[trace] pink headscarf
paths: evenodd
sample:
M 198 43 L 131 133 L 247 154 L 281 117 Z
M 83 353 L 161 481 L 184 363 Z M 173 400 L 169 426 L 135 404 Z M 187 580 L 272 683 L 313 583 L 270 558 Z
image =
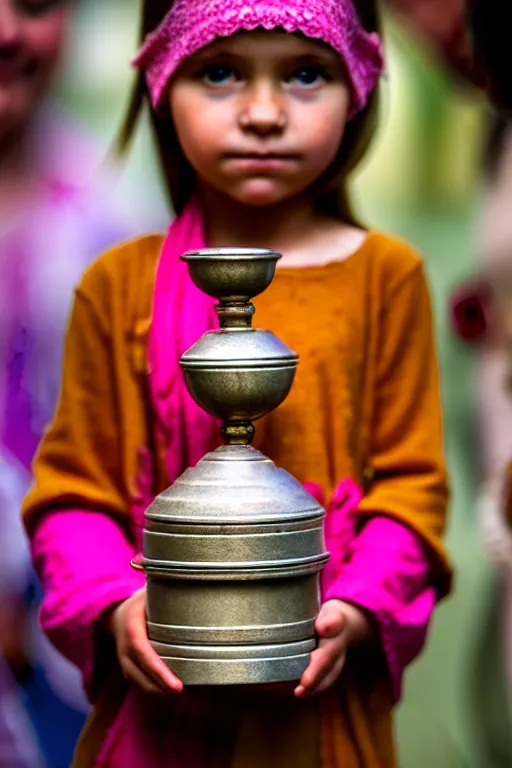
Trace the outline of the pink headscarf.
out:
M 133 62 L 134 66 L 144 69 L 153 106 L 156 110 L 162 105 L 167 87 L 172 76 L 186 59 L 219 37 L 228 37 L 241 30 L 252 31 L 261 26 L 267 30 L 282 29 L 289 33 L 299 32 L 310 38 L 325 42 L 338 52 L 344 63 L 352 90 L 352 99 L 349 117 L 353 117 L 364 108 L 382 72 L 383 60 L 380 37 L 375 33 L 368 33 L 363 29 L 351 0 L 177 0 L 157 29 L 148 36 Z

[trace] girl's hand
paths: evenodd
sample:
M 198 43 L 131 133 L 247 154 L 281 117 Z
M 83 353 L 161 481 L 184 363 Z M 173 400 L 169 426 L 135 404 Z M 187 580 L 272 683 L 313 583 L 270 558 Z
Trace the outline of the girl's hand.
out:
M 145 609 L 146 605 L 146 591 L 144 587 L 126 600 L 114 607 L 102 620 L 102 625 L 115 639 L 118 657 L 124 675 L 128 681 L 135 684 L 147 693 L 160 694 L 180 693 L 183 689 L 183 684 L 169 669 L 150 645 L 147 634 Z
M 294 692 L 296 697 L 301 697 L 319 694 L 332 686 L 339 676 L 343 668 L 348 649 L 371 637 L 373 630 L 372 624 L 366 614 L 362 610 L 351 604 L 338 600 L 330 600 L 322 606 L 315 625 L 315 629 L 320 639 L 318 648 L 312 652 L 309 666 L 304 672 L 300 681 Z

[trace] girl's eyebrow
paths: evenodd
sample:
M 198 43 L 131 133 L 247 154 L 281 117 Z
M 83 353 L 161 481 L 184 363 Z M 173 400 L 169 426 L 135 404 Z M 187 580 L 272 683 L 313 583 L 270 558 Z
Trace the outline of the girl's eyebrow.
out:
M 276 56 L 274 63 L 279 66 L 285 65 L 288 66 L 313 65 L 334 66 L 339 63 L 339 58 L 336 53 L 328 50 L 320 50 L 316 51 L 309 51 L 295 52 L 291 54 L 281 54 Z M 247 63 L 252 57 L 230 50 L 228 46 L 220 44 L 200 51 L 190 58 L 197 64 L 204 64 L 220 58 L 226 63 L 239 64 Z
M 201 50 L 194 54 L 190 59 L 196 63 L 200 64 L 221 58 L 225 61 L 236 62 L 243 62 L 248 58 L 233 52 L 220 45 L 209 48 Z
M 318 64 L 326 66 L 331 66 L 338 65 L 340 61 L 339 56 L 334 53 L 332 54 L 328 51 L 323 51 L 319 50 L 314 52 L 312 51 L 295 54 L 286 58 L 285 61 L 293 65 Z

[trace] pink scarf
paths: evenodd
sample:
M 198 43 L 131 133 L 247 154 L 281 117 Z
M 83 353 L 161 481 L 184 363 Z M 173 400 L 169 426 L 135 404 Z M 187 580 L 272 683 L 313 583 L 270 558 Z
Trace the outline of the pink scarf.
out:
M 198 202 L 194 199 L 172 223 L 160 257 L 153 298 L 153 317 L 150 331 L 148 354 L 149 358 L 151 395 L 157 418 L 157 431 L 166 446 L 166 464 L 170 482 L 174 482 L 187 467 L 195 465 L 204 454 L 213 449 L 219 444 L 218 425 L 216 419 L 204 412 L 193 400 L 187 390 L 179 364 L 180 356 L 201 337 L 203 333 L 219 326 L 214 308 L 215 300 L 203 293 L 190 279 L 186 263 L 180 260 L 180 256 L 187 251 L 206 247 L 202 215 Z

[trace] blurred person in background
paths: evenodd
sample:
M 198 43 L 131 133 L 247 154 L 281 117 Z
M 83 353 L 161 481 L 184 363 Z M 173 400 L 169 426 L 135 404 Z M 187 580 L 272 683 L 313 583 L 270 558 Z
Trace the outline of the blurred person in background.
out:
M 510 505 L 509 479 L 512 455 L 512 251 L 512 120 L 505 113 L 494 115 L 491 120 L 485 156 L 484 192 L 480 226 L 480 273 L 455 290 L 451 310 L 455 333 L 464 341 L 477 347 L 475 395 L 478 422 L 480 487 L 477 508 L 480 537 L 485 549 L 497 568 L 491 593 L 483 618 L 481 634 L 475 648 L 474 673 L 470 682 L 473 718 L 476 736 L 487 764 L 497 768 L 509 766 L 512 762 L 512 739 L 510 735 L 512 706 L 512 535 L 510 524 L 512 517 L 506 510 Z
M 471 763 L 486 768 L 505 768 L 512 765 L 512 558 L 512 505 L 505 492 L 506 469 L 512 459 L 512 338 L 507 337 L 512 329 L 501 310 L 512 303 L 512 72 L 509 59 L 509 39 L 512 20 L 512 4 L 503 0 L 387 0 L 412 35 L 425 43 L 433 57 L 448 67 L 456 86 L 485 88 L 490 103 L 483 192 L 480 208 L 477 241 L 479 264 L 478 274 L 456 290 L 451 308 L 456 334 L 465 341 L 477 344 L 476 371 L 473 405 L 478 422 L 477 461 L 481 491 L 476 502 L 480 547 L 485 549 L 491 561 L 489 590 L 480 608 L 476 599 L 474 612 L 478 617 L 478 631 L 471 643 L 469 672 L 464 684 L 464 705 L 478 754 Z
M 114 191 L 105 174 L 97 173 L 102 156 L 47 97 L 64 54 L 73 11 L 73 0 L 0 0 L 0 470 L 0 547 L 10 555 L 0 573 L 2 681 L 9 679 L 9 687 L 0 686 L 0 767 L 12 768 L 17 764 L 2 747 L 2 732 L 11 733 L 13 719 L 24 726 L 14 729 L 27 748 L 31 733 L 37 740 L 26 764 L 36 768 L 41 758 L 49 768 L 67 767 L 87 709 L 79 672 L 53 649 L 38 629 L 36 615 L 39 588 L 29 564 L 24 535 L 18 522 L 20 501 L 30 482 L 30 467 L 36 447 L 53 412 L 59 386 L 63 340 L 74 286 L 87 265 L 100 251 L 136 233 L 136 225 L 129 225 L 120 212 L 113 210 Z M 26 717 L 19 713 L 24 705 Z M 43 758 L 35 757 L 38 748 Z
M 512 296 L 512 118 L 504 112 L 494 116 L 488 142 L 486 161 L 486 176 L 481 239 L 483 276 L 481 302 L 485 333 L 479 352 L 477 374 L 477 405 L 480 424 L 481 460 L 483 471 L 482 490 L 479 501 L 479 519 L 482 538 L 487 551 L 498 567 L 496 591 L 490 610 L 489 633 L 492 637 L 482 643 L 481 657 L 488 666 L 493 655 L 496 660 L 490 686 L 477 700 L 489 701 L 494 698 L 493 721 L 483 712 L 480 719 L 487 726 L 489 753 L 493 766 L 504 768 L 512 763 L 512 598 L 512 539 L 509 491 L 507 487 L 512 459 L 512 315 L 511 310 Z M 492 639 L 498 653 L 490 652 Z
M 418 33 L 435 48 L 440 59 L 455 73 L 474 82 L 481 82 L 481 76 L 477 75 L 474 59 L 471 52 L 469 33 L 467 22 L 467 5 L 466 0 L 384 0 L 387 4 L 391 6 L 412 33 Z
M 508 110 L 512 109 L 512 72 L 509 61 L 509 35 L 512 19 L 512 4 L 504 0 L 384 0 L 384 4 L 390 5 L 412 32 L 422 36 L 436 51 L 441 60 L 460 78 L 486 90 L 492 102 L 501 109 Z
M 512 4 L 499 0 L 389 0 L 408 25 L 429 42 L 462 84 L 466 83 L 485 89 L 492 105 L 485 154 L 484 188 L 479 229 L 480 273 L 456 291 L 451 309 L 455 332 L 462 340 L 478 345 L 475 391 L 479 443 L 478 447 L 481 490 L 477 505 L 478 523 L 482 544 L 497 567 L 493 590 L 481 620 L 481 631 L 474 648 L 473 673 L 468 682 L 468 704 L 482 765 L 503 768 L 512 764 L 512 534 L 512 495 L 509 489 L 512 463 L 512 315 L 509 310 L 512 303 L 512 72 L 509 60 L 509 36 L 512 19 Z

